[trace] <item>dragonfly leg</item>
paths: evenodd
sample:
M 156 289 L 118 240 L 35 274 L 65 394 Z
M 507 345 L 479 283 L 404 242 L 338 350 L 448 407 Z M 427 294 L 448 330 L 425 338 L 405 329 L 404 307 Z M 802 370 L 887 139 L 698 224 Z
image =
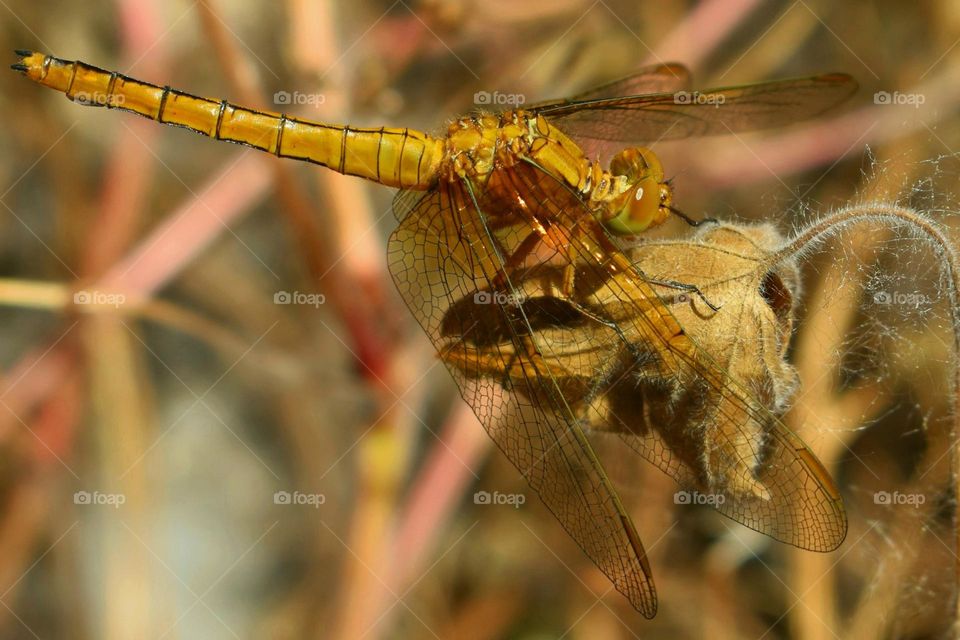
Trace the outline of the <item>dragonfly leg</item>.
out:
M 603 246 L 592 237 L 589 231 L 576 225 L 572 228 L 561 228 L 559 224 L 554 226 L 559 235 L 565 238 L 562 247 L 566 255 L 562 284 L 562 293 L 568 299 L 572 300 L 575 294 L 576 282 L 576 265 L 584 263 L 584 253 L 594 257 L 587 260 L 594 259 L 598 255 L 613 255 L 611 251 L 612 247 Z
M 536 232 L 530 232 L 509 256 L 500 269 L 491 284 L 494 290 L 498 290 L 504 288 L 508 283 L 510 277 L 524 262 L 529 255 L 535 250 L 542 240 L 542 236 Z
M 486 221 L 486 227 L 492 231 L 499 231 L 512 226 L 515 226 L 524 222 L 524 218 L 515 215 L 511 215 L 500 215 L 492 217 Z
M 692 227 L 698 227 L 705 224 L 718 224 L 719 220 L 712 217 L 705 218 L 701 220 L 696 220 L 680 210 L 672 206 L 667 206 L 667 209 L 672 213 L 680 218 Z
M 713 304 L 702 292 L 696 285 L 670 280 L 666 280 L 647 278 L 650 283 L 696 294 L 712 311 L 716 312 L 720 311 L 720 307 Z M 701 223 L 706 222 L 704 219 Z
M 564 297 L 569 300 L 572 300 L 575 292 L 575 280 L 576 276 L 574 263 L 568 262 L 564 267 L 561 288 L 561 292 Z

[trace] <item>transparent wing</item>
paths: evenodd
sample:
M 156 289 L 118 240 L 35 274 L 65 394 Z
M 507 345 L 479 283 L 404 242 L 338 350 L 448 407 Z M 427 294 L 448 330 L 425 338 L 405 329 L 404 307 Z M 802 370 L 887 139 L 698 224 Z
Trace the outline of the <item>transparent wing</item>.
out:
M 568 347 L 580 343 L 577 326 L 565 327 L 549 304 L 534 308 L 489 295 L 506 253 L 514 248 L 522 235 L 509 225 L 493 232 L 469 184 L 443 182 L 427 194 L 400 193 L 393 205 L 401 223 L 389 240 L 389 267 L 402 297 L 440 353 L 464 397 L 499 448 L 517 468 L 570 535 L 636 609 L 649 618 L 656 614 L 657 602 L 651 571 L 641 540 L 584 435 L 575 409 L 566 399 L 584 395 L 584 390 L 566 387 L 557 377 L 558 343 Z M 555 343 L 544 344 L 534 327 L 554 325 L 560 326 Z M 575 348 L 573 358 L 582 358 Z
M 682 486 L 724 496 L 717 510 L 749 527 L 800 548 L 829 552 L 844 540 L 847 524 L 841 498 L 828 473 L 807 446 L 739 382 L 728 375 L 725 363 L 714 360 L 687 335 L 644 277 L 618 252 L 576 194 L 547 173 L 526 162 L 494 174 L 487 189 L 522 194 L 524 202 L 535 202 L 538 221 L 569 241 L 565 259 L 576 265 L 578 291 L 573 305 L 591 321 L 571 328 L 577 342 L 589 351 L 621 355 L 604 359 L 602 367 L 591 361 L 579 366 L 551 346 L 548 327 L 539 327 L 537 344 L 548 368 L 590 378 L 590 385 L 562 383 L 562 388 L 587 389 L 582 397 L 568 402 L 594 431 L 613 433 L 629 447 L 674 477 Z
M 580 198 L 553 177 L 527 162 L 494 171 L 481 193 L 467 183 L 443 183 L 427 194 L 402 193 L 394 203 L 401 223 L 389 242 L 390 269 L 400 292 L 430 338 L 487 431 L 569 533 L 639 611 L 652 616 L 656 598 L 644 549 L 583 430 L 598 442 L 614 442 L 644 456 L 688 488 L 724 496 L 717 510 L 749 527 L 801 548 L 824 551 L 836 548 L 846 535 L 846 519 L 839 493 L 827 473 L 807 447 L 687 334 L 646 280 L 615 247 Z M 533 234 L 542 234 L 538 248 L 503 281 L 498 277 L 507 259 Z M 573 269 L 573 292 L 562 287 Z
M 542 111 L 548 108 L 555 108 L 567 105 L 628 96 L 635 96 L 645 94 L 670 93 L 689 88 L 691 80 L 687 67 L 677 63 L 665 63 L 646 67 L 629 76 L 596 87 L 566 99 L 546 101 L 524 106 L 525 111 Z
M 534 111 L 549 118 L 563 131 L 579 141 L 618 142 L 623 146 L 689 137 L 723 134 L 785 126 L 794 122 L 815 117 L 833 108 L 851 96 L 857 89 L 857 82 L 850 75 L 834 73 L 817 76 L 690 92 L 673 90 L 651 95 L 633 95 L 561 102 L 544 105 Z

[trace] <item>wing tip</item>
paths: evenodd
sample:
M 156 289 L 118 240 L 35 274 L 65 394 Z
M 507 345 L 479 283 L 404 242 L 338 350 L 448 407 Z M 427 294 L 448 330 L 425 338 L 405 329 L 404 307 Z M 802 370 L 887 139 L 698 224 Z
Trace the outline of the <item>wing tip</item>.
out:
M 658 597 L 655 589 L 651 581 L 646 581 L 639 584 L 633 583 L 622 585 L 618 583 L 614 583 L 617 590 L 629 601 L 630 605 L 646 619 L 652 619 L 656 616 L 659 606 Z
M 825 74 L 819 77 L 828 83 L 840 86 L 844 86 L 848 89 L 844 97 L 848 97 L 854 94 L 859 88 L 859 83 L 853 75 L 843 72 L 834 72 Z
M 631 601 L 632 605 L 647 619 L 652 619 L 656 616 L 658 609 L 658 598 L 655 591 L 650 591 L 649 593 L 645 593 L 644 597 L 640 603 L 638 603 Z
M 646 618 L 651 619 L 656 615 L 658 607 L 658 601 L 651 568 L 648 558 L 640 538 L 628 516 L 621 514 L 621 523 L 643 575 L 638 584 L 634 583 L 629 585 L 629 593 L 624 591 L 632 606 Z
M 833 515 L 833 522 L 838 525 L 834 535 L 824 537 L 822 548 L 811 550 L 825 553 L 832 552 L 839 548 L 845 540 L 849 531 L 848 520 L 844 509 L 842 503 L 838 503 Z

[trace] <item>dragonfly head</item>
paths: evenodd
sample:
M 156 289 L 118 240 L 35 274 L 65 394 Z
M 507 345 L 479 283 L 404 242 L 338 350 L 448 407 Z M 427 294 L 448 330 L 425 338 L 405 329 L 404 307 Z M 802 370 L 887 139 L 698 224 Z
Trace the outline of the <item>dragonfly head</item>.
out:
M 612 158 L 609 171 L 615 176 L 623 176 L 626 180 L 626 188 L 621 195 L 610 202 L 609 209 L 610 217 L 603 222 L 609 230 L 618 235 L 635 235 L 662 223 L 669 217 L 672 198 L 672 188 L 665 182 L 662 166 L 653 151 L 643 148 L 630 148 L 622 151 Z

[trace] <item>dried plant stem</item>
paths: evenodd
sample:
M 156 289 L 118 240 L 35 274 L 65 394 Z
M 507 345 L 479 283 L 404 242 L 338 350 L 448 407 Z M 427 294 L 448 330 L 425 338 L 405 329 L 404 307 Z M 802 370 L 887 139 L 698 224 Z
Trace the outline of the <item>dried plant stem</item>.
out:
M 784 260 L 809 253 L 813 246 L 835 236 L 840 232 L 854 225 L 868 223 L 880 225 L 892 223 L 908 226 L 929 242 L 942 266 L 953 337 L 953 377 L 951 387 L 952 410 L 953 418 L 948 441 L 951 447 L 950 465 L 955 495 L 960 495 L 960 476 L 956 448 L 956 440 L 959 429 L 957 423 L 960 418 L 960 325 L 960 305 L 957 284 L 960 279 L 960 257 L 946 231 L 926 216 L 912 209 L 887 202 L 869 202 L 844 208 L 803 228 L 787 243 L 771 256 L 769 264 L 776 264 Z M 957 525 L 960 520 L 960 501 L 954 499 L 955 554 L 957 583 L 960 584 L 960 529 Z M 954 619 L 960 611 L 960 601 L 955 601 Z

